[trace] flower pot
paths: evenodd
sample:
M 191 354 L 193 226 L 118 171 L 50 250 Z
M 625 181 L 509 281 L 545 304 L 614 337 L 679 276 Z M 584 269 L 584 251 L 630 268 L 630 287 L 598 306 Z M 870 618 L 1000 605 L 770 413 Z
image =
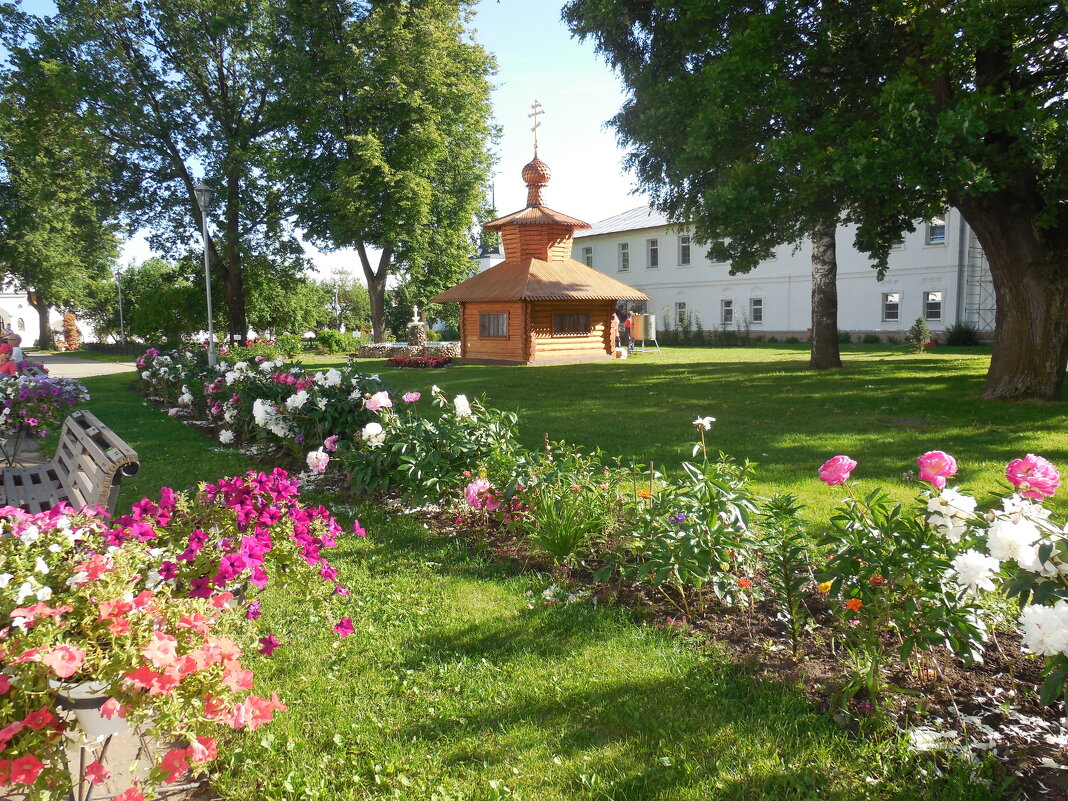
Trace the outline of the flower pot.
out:
M 129 726 L 125 719 L 116 716 L 110 719 L 104 717 L 101 713 L 101 708 L 108 698 L 107 685 L 100 682 L 85 682 L 74 685 L 51 682 L 58 689 L 57 700 L 58 707 L 72 714 L 75 719 L 75 728 L 85 739 L 96 740 L 127 730 Z

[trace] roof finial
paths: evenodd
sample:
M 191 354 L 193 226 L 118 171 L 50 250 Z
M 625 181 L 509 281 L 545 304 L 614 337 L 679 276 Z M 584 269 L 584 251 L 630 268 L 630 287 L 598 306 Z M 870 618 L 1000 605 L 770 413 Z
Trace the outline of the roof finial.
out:
M 544 113 L 543 108 L 539 101 L 536 98 L 531 107 L 533 111 L 527 116 L 534 119 L 534 123 L 532 129 L 531 129 L 534 135 L 534 151 L 535 157 L 537 157 L 538 149 L 538 140 L 537 135 L 538 129 L 541 125 L 540 120 L 537 118 Z

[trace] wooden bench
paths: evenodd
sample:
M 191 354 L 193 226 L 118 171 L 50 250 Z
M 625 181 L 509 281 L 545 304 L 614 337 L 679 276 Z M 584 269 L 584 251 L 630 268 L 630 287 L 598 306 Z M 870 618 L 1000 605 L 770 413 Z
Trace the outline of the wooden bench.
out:
M 137 453 L 88 410 L 76 410 L 67 417 L 62 427 L 54 460 L 38 465 L 3 469 L 0 484 L 0 504 L 20 507 L 32 513 L 46 511 L 64 500 L 77 509 L 87 506 L 100 505 L 110 513 L 114 512 L 120 484 L 123 477 L 136 475 L 140 468 Z

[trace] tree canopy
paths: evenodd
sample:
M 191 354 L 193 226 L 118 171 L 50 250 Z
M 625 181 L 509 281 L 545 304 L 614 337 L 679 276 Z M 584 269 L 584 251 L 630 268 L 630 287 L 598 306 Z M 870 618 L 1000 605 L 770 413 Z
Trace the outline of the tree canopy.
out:
M 857 244 L 882 267 L 894 239 L 915 220 L 931 216 L 948 201 L 959 209 L 985 249 L 997 294 L 997 338 L 984 393 L 990 397 L 1060 397 L 1068 358 L 1068 207 L 1064 204 L 1068 82 L 1068 55 L 1062 41 L 1068 22 L 1062 2 L 964 0 L 950 5 L 904 5 L 895 1 L 751 5 L 737 0 L 571 0 L 564 13 L 576 33 L 592 37 L 626 82 L 631 95 L 614 122 L 623 144 L 631 149 L 630 164 L 659 207 L 674 219 L 692 221 L 715 259 L 730 259 L 735 269 L 747 269 L 767 255 L 767 244 L 801 238 L 825 209 L 841 209 L 841 218 L 858 224 Z
M 468 274 L 472 252 L 470 233 L 481 208 L 490 165 L 487 149 L 491 135 L 488 75 L 494 66 L 491 58 L 465 31 L 468 2 L 460 0 L 364 4 L 329 0 L 294 0 L 294 51 L 291 58 L 304 80 L 289 84 L 290 102 L 301 111 L 295 127 L 295 162 L 289 171 L 299 182 L 298 220 L 311 240 L 324 249 L 355 248 L 370 294 L 372 324 L 376 339 L 385 338 L 385 294 L 387 277 L 399 271 L 417 276 L 427 298 Z
M 95 278 L 107 275 L 118 253 L 110 188 L 112 161 L 108 146 L 86 120 L 69 69 L 53 61 L 41 61 L 17 53 L 13 69 L 4 77 L 0 99 L 0 267 L 24 290 L 33 292 L 29 299 L 40 316 L 39 347 L 52 347 L 52 333 L 49 323 L 49 305 L 69 310 L 85 304 L 87 286 Z

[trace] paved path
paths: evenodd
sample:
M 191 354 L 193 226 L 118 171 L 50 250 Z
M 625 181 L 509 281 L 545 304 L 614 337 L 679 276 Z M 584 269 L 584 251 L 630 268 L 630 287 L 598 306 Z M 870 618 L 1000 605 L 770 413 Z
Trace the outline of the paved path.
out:
M 32 352 L 26 355 L 30 361 L 41 363 L 48 369 L 51 376 L 71 378 L 83 378 L 125 372 L 132 372 L 136 370 L 136 366 L 132 360 L 127 362 L 105 362 L 81 358 L 65 354 L 48 354 Z

